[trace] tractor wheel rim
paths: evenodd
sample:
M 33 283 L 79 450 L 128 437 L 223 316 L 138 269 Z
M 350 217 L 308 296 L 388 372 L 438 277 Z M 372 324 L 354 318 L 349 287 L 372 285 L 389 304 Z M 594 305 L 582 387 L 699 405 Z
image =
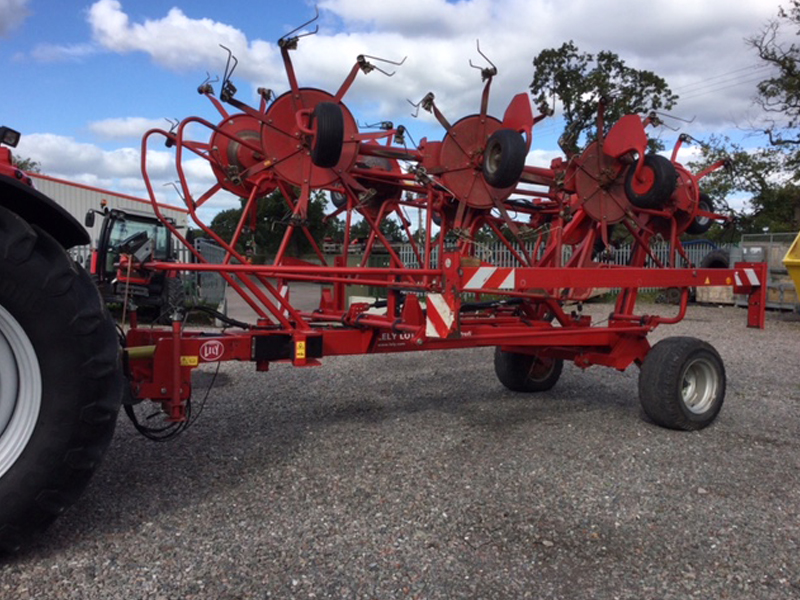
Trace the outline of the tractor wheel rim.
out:
M 23 329 L 13 316 L 0 305 L 0 478 L 10 469 L 22 453 L 31 438 L 39 415 L 41 403 L 41 375 L 38 360 L 33 346 Z
M 691 362 L 685 369 L 681 389 L 682 400 L 687 409 L 693 413 L 698 414 L 704 413 L 712 406 L 717 394 L 719 376 L 714 366 L 708 359 L 698 358 Z

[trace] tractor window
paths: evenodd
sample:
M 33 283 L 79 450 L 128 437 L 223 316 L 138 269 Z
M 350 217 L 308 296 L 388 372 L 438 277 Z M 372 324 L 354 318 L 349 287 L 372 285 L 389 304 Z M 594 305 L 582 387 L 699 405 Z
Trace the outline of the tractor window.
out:
M 115 222 L 109 238 L 109 248 L 116 251 L 120 243 L 133 235 L 142 231 L 146 232 L 149 239 L 153 240 L 155 245 L 154 252 L 156 260 L 164 260 L 170 258 L 169 240 L 168 230 L 159 222 L 145 221 L 140 221 L 129 217 Z

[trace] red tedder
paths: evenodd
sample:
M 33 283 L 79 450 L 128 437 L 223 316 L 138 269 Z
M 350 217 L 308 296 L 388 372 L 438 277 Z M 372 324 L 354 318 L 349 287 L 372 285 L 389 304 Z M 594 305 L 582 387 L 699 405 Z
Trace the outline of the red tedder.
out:
M 495 67 L 482 69 L 484 87 L 479 112 L 450 123 L 429 93 L 417 107 L 431 112 L 446 131 L 440 142 L 423 139 L 414 148 L 406 145 L 406 129 L 385 122 L 378 131 L 362 132 L 343 100 L 358 74 L 379 69 L 362 55 L 335 93 L 299 86 L 290 56 L 301 35 L 279 40 L 290 89 L 276 98 L 262 89 L 258 108 L 238 100 L 227 70 L 218 98 L 208 82 L 199 88 L 222 117 L 214 122 L 197 117 L 186 118 L 169 131 L 149 130 L 142 143 L 142 169 L 155 213 L 161 217 L 148 173 L 147 151 L 152 140 L 162 138 L 174 151 L 181 194 L 195 224 L 227 251 L 223 264 L 208 264 L 167 218 L 161 221 L 195 254 L 196 262 L 184 264 L 148 262 L 134 264 L 134 270 L 217 271 L 258 315 L 254 322 L 214 333 L 186 330 L 177 319 L 170 329 L 140 328 L 133 318 L 125 344 L 132 403 L 145 398 L 159 403 L 171 422 L 185 422 L 191 395 L 191 371 L 201 363 L 229 360 L 251 361 L 263 372 L 276 360 L 300 366 L 319 365 L 326 356 L 495 346 L 495 368 L 500 381 L 511 390 L 532 392 L 550 389 L 560 376 L 564 359 L 583 367 L 603 365 L 623 370 L 635 362 L 640 368 L 640 397 L 646 413 L 660 426 L 695 430 L 711 423 L 720 409 L 725 391 L 724 367 L 716 350 L 695 338 L 669 338 L 651 347 L 646 335 L 659 325 L 678 322 L 685 315 L 691 287 L 730 286 L 749 297 L 748 326 L 764 327 L 765 269 L 763 264 L 739 264 L 729 269 L 696 269 L 679 239 L 684 232 L 701 233 L 720 218 L 702 198 L 698 182 L 714 168 L 695 175 L 675 160 L 681 139 L 670 158 L 648 153 L 646 129 L 656 117 L 624 116 L 604 135 L 602 104 L 598 115 L 598 137 L 581 153 L 554 160 L 548 167 L 526 165 L 534 126 L 544 115 L 534 116 L 526 93 L 513 97 L 501 119 L 488 114 L 488 100 Z M 272 264 L 253 265 L 236 249 L 243 232 L 254 223 L 258 200 L 279 189 L 292 216 Z M 312 192 L 327 190 L 334 206 L 327 218 L 343 218 L 346 227 L 341 253 L 330 263 L 309 230 L 306 218 Z M 224 190 L 245 199 L 242 218 L 230 239 L 223 239 L 198 218 L 198 209 Z M 682 292 L 676 317 L 636 313 L 638 289 L 648 287 L 679 288 Z M 607 320 L 597 323 L 578 309 L 593 288 L 619 288 L 616 304 Z M 319 305 L 314 311 L 297 310 L 281 291 L 291 282 L 310 282 L 321 285 Z M 199 158 L 208 162 L 218 181 L 200 194 L 194 192 L 184 169 L 187 160 Z M 496 266 L 476 241 L 481 231 L 493 233 L 515 259 L 515 266 Z M 604 263 L 614 229 L 632 239 L 632 254 L 627 266 Z M 385 219 L 399 220 L 414 260 L 404 259 L 379 228 Z M 348 266 L 354 222 L 365 220 L 371 228 L 359 266 Z M 348 285 L 385 289 L 385 301 L 348 303 Z M 318 258 L 312 263 L 287 255 L 292 236 L 306 236 Z M 408 210 L 422 211 L 424 236 L 413 233 Z M 368 267 L 370 255 L 379 249 L 389 255 L 388 267 Z M 656 240 L 670 244 L 668 258 L 659 258 L 650 246 Z M 194 139 L 200 129 L 209 132 L 202 140 Z

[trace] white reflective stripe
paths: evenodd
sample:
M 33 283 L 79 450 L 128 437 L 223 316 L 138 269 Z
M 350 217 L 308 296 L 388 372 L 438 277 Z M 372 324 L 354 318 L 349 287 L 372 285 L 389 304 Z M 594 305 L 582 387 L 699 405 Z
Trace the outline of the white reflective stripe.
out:
M 482 288 L 486 282 L 494 273 L 497 269 L 497 267 L 479 267 L 475 273 L 467 283 L 465 287 L 473 289 L 476 288 Z
M 498 287 L 498 289 L 508 289 L 513 290 L 515 287 L 515 269 L 512 268 L 509 274 L 506 278 Z
M 429 294 L 427 297 L 427 307 L 429 315 L 426 321 L 426 337 L 445 337 L 453 323 L 454 319 L 453 312 L 445 300 L 443 294 Z M 442 332 L 437 329 L 435 320 L 431 318 L 431 314 L 435 314 L 442 322 L 446 330 Z
M 735 272 L 734 275 L 735 284 L 740 287 L 743 285 L 740 277 L 739 272 Z
M 760 285 L 759 279 L 754 269 L 750 268 L 746 268 L 744 271 L 747 276 L 749 280 L 750 284 L 755 286 Z

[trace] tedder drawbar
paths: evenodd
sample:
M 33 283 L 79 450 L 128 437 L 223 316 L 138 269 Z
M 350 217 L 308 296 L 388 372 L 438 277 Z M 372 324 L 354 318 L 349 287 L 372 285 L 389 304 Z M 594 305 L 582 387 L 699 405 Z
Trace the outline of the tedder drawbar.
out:
M 9 149 L 0 145 L 0 502 L 0 551 L 16 549 L 75 502 L 108 447 L 121 401 L 139 430 L 152 438 L 172 437 L 190 422 L 192 370 L 205 362 L 251 361 L 262 372 L 273 362 L 289 362 L 299 367 L 317 366 L 328 356 L 493 346 L 496 374 L 504 386 L 519 392 L 545 391 L 557 383 L 566 359 L 581 367 L 602 365 L 622 370 L 634 363 L 640 367 L 639 394 L 645 413 L 659 426 L 698 430 L 714 421 L 725 397 L 725 370 L 719 355 L 708 343 L 689 337 L 669 337 L 651 347 L 646 336 L 659 325 L 679 322 L 685 315 L 691 288 L 728 285 L 749 298 L 747 325 L 764 327 L 766 264 L 740 264 L 724 269 L 694 268 L 681 242 L 682 233 L 703 233 L 720 216 L 698 186 L 703 177 L 724 164 L 694 174 L 676 161 L 682 137 L 669 158 L 648 152 L 647 127 L 655 124 L 656 116 L 627 115 L 607 128 L 599 105 L 597 136 L 584 150 L 539 166 L 526 165 L 536 117 L 526 94 L 514 96 L 501 118 L 487 113 L 494 66 L 481 69 L 484 85 L 478 113 L 450 122 L 429 93 L 416 106 L 433 114 L 444 130 L 443 139 L 412 142 L 406 128 L 387 122 L 362 132 L 344 100 L 358 73 L 383 72 L 376 57 L 360 56 L 339 89 L 333 93 L 299 85 L 290 57 L 302 35 L 291 34 L 278 41 L 290 88 L 280 97 L 261 89 L 258 107 L 239 100 L 230 76 L 236 61 L 231 56 L 217 96 L 209 81 L 199 88 L 220 115 L 212 121 L 190 116 L 168 130 L 148 130 L 142 144 L 142 170 L 155 214 L 196 259 L 186 264 L 157 259 L 146 230 L 119 242 L 116 290 L 146 289 L 165 272 L 218 272 L 257 314 L 251 323 L 228 321 L 230 327 L 205 333 L 186 328 L 177 310 L 169 328 L 141 327 L 134 312 L 121 349 L 115 327 L 89 275 L 69 258 L 65 249 L 88 242 L 87 231 L 54 201 L 34 189 L 30 178 L 13 164 Z M 225 250 L 222 264 L 208 264 L 159 208 L 148 171 L 149 148 L 158 141 L 173 150 L 181 195 L 195 224 Z M 256 224 L 259 199 L 273 192 L 283 197 L 288 215 L 285 233 L 271 265 L 251 265 L 238 249 Z M 326 218 L 345 221 L 341 254 L 329 262 L 310 231 L 308 216 L 312 194 L 327 192 L 334 206 Z M 232 236 L 225 240 L 201 220 L 197 210 L 223 192 L 243 198 L 243 214 Z M 680 304 L 674 317 L 637 313 L 638 290 L 655 287 L 680 289 Z M 616 302 L 606 320 L 597 322 L 579 309 L 593 288 L 619 289 Z M 286 291 L 296 282 L 319 284 L 321 293 L 315 310 L 298 310 Z M 196 189 L 187 176 L 188 161 L 206 160 L 217 180 L 209 189 Z M 156 428 L 137 418 L 134 404 L 154 402 L 168 422 Z M 404 231 L 410 252 L 399 253 L 380 227 L 390 218 Z M 609 264 L 614 242 L 623 236 L 633 244 L 629 261 L 623 266 Z M 317 256 L 312 262 L 289 256 L 294 235 L 305 237 Z M 480 241 L 494 236 L 515 262 L 499 265 Z M 352 285 L 382 289 L 385 300 L 353 302 Z M 0 126 L 0 144 L 12 147 L 20 140 L 17 131 Z M 388 254 L 388 267 L 370 267 L 370 256 L 379 250 Z M 354 225 L 364 221 L 370 230 L 367 240 L 355 240 Z M 359 264 L 350 265 L 355 244 L 364 251 Z M 669 244 L 668 255 L 654 252 L 654 241 Z M 408 214 L 425 217 L 415 231 Z
M 496 375 L 508 389 L 526 392 L 547 390 L 557 382 L 565 359 L 581 367 L 603 365 L 622 370 L 635 363 L 641 367 L 640 394 L 645 413 L 660 426 L 698 430 L 714 421 L 726 392 L 724 367 L 718 354 L 708 343 L 692 338 L 670 338 L 651 347 L 646 337 L 657 325 L 675 323 L 684 317 L 691 287 L 730 286 L 749 297 L 748 326 L 764 327 L 765 273 L 763 264 L 739 264 L 730 269 L 695 269 L 681 243 L 681 233 L 703 233 L 718 216 L 699 186 L 700 179 L 724 163 L 694 174 L 676 161 L 683 136 L 669 158 L 648 152 L 646 129 L 657 117 L 624 116 L 604 134 L 603 107 L 599 106 L 598 137 L 583 152 L 552 161 L 549 167 L 525 165 L 537 121 L 526 93 L 514 96 L 501 119 L 486 112 L 495 67 L 481 69 L 484 86 L 479 112 L 451 123 L 428 93 L 417 106 L 432 113 L 445 130 L 442 141 L 425 140 L 409 148 L 405 127 L 383 122 L 377 131 L 363 132 L 343 101 L 357 74 L 380 70 L 362 55 L 335 93 L 299 86 L 290 56 L 299 36 L 279 40 L 290 90 L 277 97 L 262 89 L 258 108 L 238 100 L 227 68 L 218 98 L 209 82 L 198 88 L 221 115 L 215 122 L 192 116 L 166 130 L 148 130 L 142 144 L 142 169 L 156 215 L 160 214 L 148 172 L 148 149 L 156 139 L 173 148 L 181 194 L 195 224 L 227 251 L 223 264 L 208 264 L 166 218 L 163 223 L 194 253 L 196 262 L 178 265 L 124 256 L 119 268 L 119 280 L 161 270 L 218 272 L 257 314 L 256 322 L 214 333 L 188 331 L 177 316 L 170 329 L 141 328 L 134 320 L 125 338 L 131 403 L 144 399 L 159 403 L 171 423 L 186 423 L 191 394 L 191 370 L 202 363 L 232 360 L 253 361 L 257 370 L 266 371 L 275 360 L 303 367 L 319 365 L 328 356 L 494 346 Z M 245 231 L 255 227 L 258 200 L 279 189 L 291 218 L 272 264 L 252 265 L 236 248 Z M 306 215 L 314 190 L 329 191 L 334 209 L 327 217 L 345 219 L 342 253 L 330 263 L 309 231 Z M 223 239 L 198 217 L 198 209 L 224 190 L 244 198 L 242 217 L 230 239 Z M 637 314 L 637 291 L 641 288 L 679 288 L 682 292 L 676 317 Z M 592 288 L 620 288 L 613 312 L 602 324 L 568 307 L 586 299 Z M 297 310 L 287 292 L 292 281 L 321 284 L 320 302 L 315 310 Z M 493 233 L 515 259 L 515 266 L 496 266 L 476 241 L 481 230 Z M 199 157 L 208 162 L 218 181 L 199 192 L 189 182 L 183 165 Z M 630 260 L 624 267 L 605 263 L 613 232 L 625 232 L 634 244 Z M 396 218 L 405 232 L 413 260 L 403 259 L 379 228 L 383 220 Z M 353 224 L 364 219 L 371 227 L 360 264 L 348 267 Z M 348 285 L 384 289 L 385 300 L 348 303 Z M 308 262 L 288 255 L 292 236 L 306 236 L 318 258 Z M 369 256 L 378 249 L 389 255 L 388 267 L 369 267 Z M 670 245 L 668 259 L 659 258 L 650 247 L 655 239 Z M 412 233 L 409 209 L 425 215 L 419 232 Z

